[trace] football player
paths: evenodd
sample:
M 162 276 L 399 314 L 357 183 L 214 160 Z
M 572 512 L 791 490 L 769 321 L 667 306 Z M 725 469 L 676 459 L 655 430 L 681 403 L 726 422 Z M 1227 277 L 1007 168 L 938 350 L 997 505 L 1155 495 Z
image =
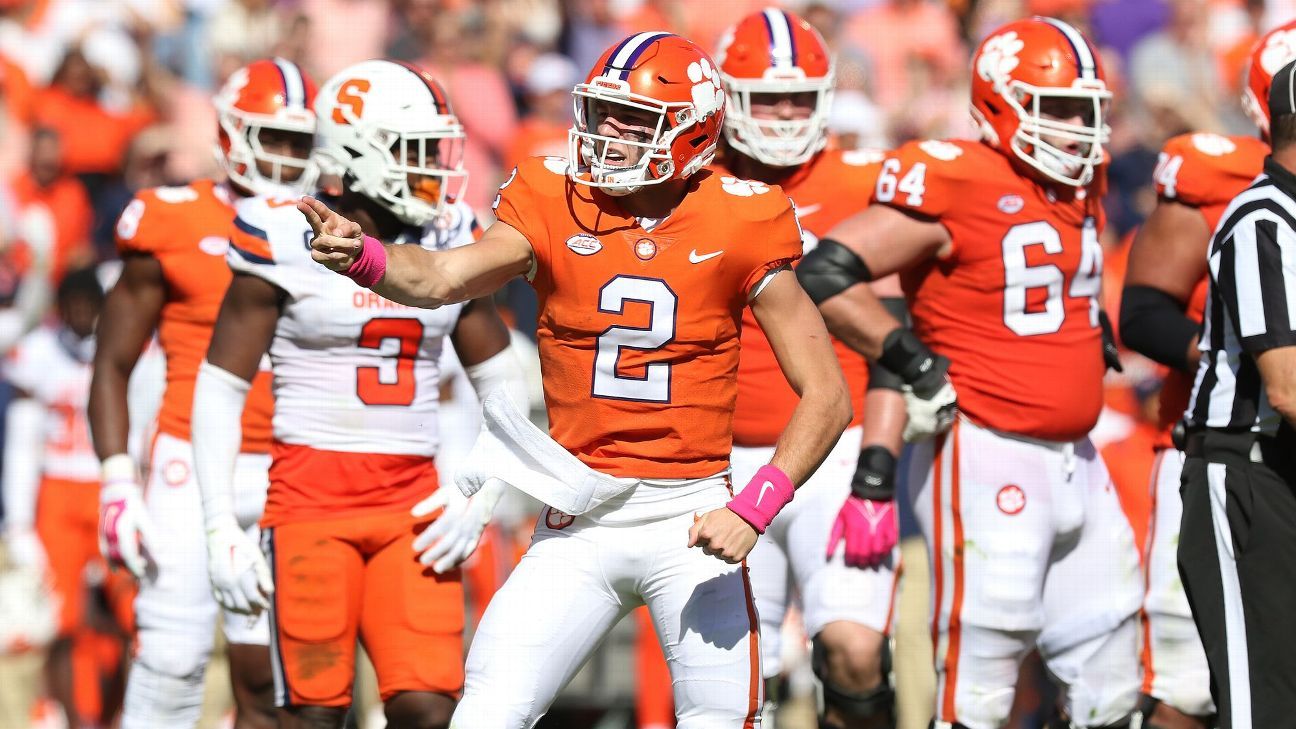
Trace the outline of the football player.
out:
M 527 276 L 540 297 L 539 345 L 550 431 L 535 430 L 506 398 L 486 397 L 485 427 L 459 483 L 469 492 L 494 475 L 546 502 L 527 554 L 488 608 L 468 656 L 465 694 L 451 722 L 458 729 L 531 728 L 618 619 L 647 603 L 670 666 L 678 723 L 682 729 L 753 726 L 762 704 L 758 624 L 743 560 L 782 507 L 828 453 L 850 419 L 849 396 L 823 323 L 787 267 L 802 254 L 801 234 L 791 204 L 778 188 L 706 170 L 720 137 L 725 101 L 717 67 L 697 44 L 667 32 L 643 32 L 610 47 L 574 91 L 576 116 L 566 157 L 525 159 L 498 194 L 495 223 L 472 249 L 435 252 L 381 244 L 316 200 L 301 201 L 315 228 L 314 258 L 389 299 L 431 308 L 487 294 L 517 275 Z M 741 494 L 731 495 L 727 480 L 742 309 L 750 304 L 800 400 L 772 458 Z
M 100 323 L 89 409 L 95 449 L 101 460 L 100 546 L 111 563 L 127 568 L 141 586 L 135 605 L 139 642 L 128 681 L 122 725 L 126 728 L 195 726 L 201 710 L 204 677 L 218 608 L 207 578 L 200 493 L 194 479 L 190 421 L 195 380 L 231 273 L 223 259 L 234 228 L 234 201 L 256 193 L 292 194 L 315 177 L 309 158 L 315 124 L 313 110 L 314 83 L 289 60 L 259 60 L 234 72 L 214 100 L 220 126 L 216 155 L 226 177 L 142 191 L 127 206 L 115 227 L 124 269 L 109 296 Z M 226 613 L 225 624 L 239 727 L 274 727 L 266 620 Z M 236 477 L 238 522 L 253 535 L 264 503 L 269 456 L 271 399 L 268 376 L 258 377 L 242 419 L 243 436 Z M 128 453 L 128 380 L 156 326 L 166 361 L 166 387 L 143 491 L 138 466 Z
M 464 601 L 458 564 L 474 550 L 502 489 L 502 484 L 467 499 L 455 488 L 440 490 L 435 462 L 442 340 L 448 336 L 480 398 L 502 387 L 525 409 L 526 386 L 505 326 L 489 297 L 430 310 L 393 303 L 317 265 L 305 245 L 312 231 L 291 198 L 260 196 L 239 201 L 228 259 L 234 272 L 193 397 L 197 473 L 203 496 L 213 588 L 223 605 L 244 613 L 270 608 L 276 699 L 282 727 L 342 727 L 351 701 L 357 636 L 374 665 L 389 727 L 445 727 L 463 684 Z M 341 175 L 342 195 L 330 201 L 370 234 L 423 250 L 449 251 L 472 244 L 479 230 L 470 207 L 462 201 L 464 132 L 441 86 L 424 70 L 402 63 L 373 59 L 344 68 L 322 86 L 315 105 L 320 168 Z M 268 350 L 275 398 L 269 489 L 262 525 L 262 550 L 237 526 L 231 482 L 239 443 L 235 419 Z
M 90 441 L 85 409 L 90 384 L 95 325 L 105 297 L 93 268 L 70 271 L 60 282 L 56 298 L 60 326 L 38 328 L 20 340 L 4 370 L 7 378 L 18 390 L 17 399 L 8 406 L 4 466 L 5 539 L 11 562 L 47 571 L 59 604 L 57 633 L 49 649 L 46 666 L 48 691 L 63 711 L 68 727 L 108 721 L 111 717 L 81 716 L 79 708 L 96 703 L 89 697 L 75 695 L 73 676 L 73 642 L 86 617 L 86 571 L 93 563 L 103 567 L 97 544 L 98 462 Z M 123 573 L 109 573 L 103 589 L 125 635 L 129 630 L 132 584 Z
M 767 681 L 765 723 L 771 723 L 781 662 L 781 629 L 793 591 L 799 594 L 807 633 L 813 638 L 813 668 L 823 684 L 823 727 L 890 726 L 893 697 L 887 678 L 889 674 L 887 639 L 898 563 L 897 522 L 891 499 L 905 405 L 892 374 L 871 377 L 865 358 L 834 339 L 834 345 L 850 390 L 854 419 L 831 452 L 748 558 L 761 623 L 762 667 Z M 806 21 L 789 12 L 771 8 L 747 16 L 726 32 L 716 57 L 728 99 L 720 159 L 714 171 L 780 186 L 793 201 L 803 228 L 803 249 L 813 249 L 818 236 L 868 205 L 882 158 L 881 152 L 829 150 L 826 127 L 834 88 L 834 65 L 823 39 Z M 799 398 L 782 374 L 774 352 L 750 310 L 744 311 L 732 458 L 733 482 L 744 485 L 771 456 Z M 895 277 L 889 278 L 890 290 L 878 292 L 903 317 L 904 306 Z M 871 431 L 865 440 L 862 420 Z
M 1159 200 L 1132 244 L 1121 304 L 1121 336 L 1128 347 L 1170 368 L 1161 393 L 1160 407 L 1162 434 L 1156 444 L 1156 464 L 1151 482 L 1153 511 L 1146 556 L 1147 592 L 1144 605 L 1145 639 L 1142 652 L 1144 672 L 1141 707 L 1148 726 L 1163 729 L 1185 729 L 1211 726 L 1215 707 L 1211 696 L 1209 668 L 1177 567 L 1176 549 L 1182 512 L 1179 490 L 1184 455 L 1174 444 L 1171 432 L 1184 415 L 1200 355 L 1197 345 L 1207 286 L 1207 248 L 1210 237 L 1232 199 L 1249 185 L 1260 172 L 1269 149 L 1267 97 L 1274 73 L 1296 58 L 1296 22 L 1289 22 L 1262 37 L 1251 52 L 1242 106 L 1259 127 L 1260 138 L 1198 133 L 1177 136 L 1166 142 L 1153 177 Z
M 904 145 L 883 160 L 871 207 L 832 230 L 797 271 L 838 336 L 898 373 L 947 368 L 962 413 L 948 433 L 915 444 L 908 477 L 932 561 L 937 680 L 936 726 L 990 729 L 1007 720 L 1022 656 L 1035 647 L 1064 690 L 1065 722 L 1078 727 L 1125 726 L 1134 708 L 1138 685 L 1136 614 L 1142 597 L 1138 553 L 1105 466 L 1087 436 L 1102 407 L 1102 379 L 1108 363 L 1099 306 L 1104 142 L 1109 134 L 1104 115 L 1110 94 L 1094 47 L 1076 29 L 1055 19 L 1036 17 L 1008 24 L 987 36 L 972 60 L 972 111 L 984 134 L 979 142 L 926 140 Z M 900 271 L 913 322 L 912 333 L 899 327 L 860 282 Z M 939 430 L 930 410 L 910 409 L 920 430 Z

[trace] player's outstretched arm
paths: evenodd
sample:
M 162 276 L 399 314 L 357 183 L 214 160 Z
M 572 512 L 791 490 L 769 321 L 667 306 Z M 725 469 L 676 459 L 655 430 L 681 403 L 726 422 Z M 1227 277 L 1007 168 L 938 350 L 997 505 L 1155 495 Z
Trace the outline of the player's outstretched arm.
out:
M 273 586 L 270 570 L 256 543 L 238 524 L 234 509 L 233 482 L 242 435 L 241 417 L 251 383 L 272 340 L 280 312 L 283 293 L 268 281 L 249 274 L 236 273 L 225 295 L 205 361 L 201 365 L 195 386 L 192 420 L 195 474 L 201 494 L 208 551 L 210 581 L 217 601 L 233 611 L 252 615 L 268 608 Z
M 95 450 L 102 463 L 99 534 L 100 550 L 111 565 L 123 565 L 138 578 L 144 577 L 152 524 L 144 507 L 137 466 L 127 452 L 129 433 L 128 387 L 131 374 L 157 324 L 166 295 L 161 265 L 154 257 L 143 254 L 129 254 L 124 257 L 123 269 L 116 285 L 109 293 L 99 320 L 88 413 Z
M 418 246 L 386 245 L 363 235 L 358 224 L 338 214 L 316 198 L 304 197 L 297 206 L 311 224 L 314 234 L 311 244 L 313 259 L 334 271 L 347 276 L 391 301 L 411 306 L 430 308 L 477 298 L 492 293 L 514 277 L 526 274 L 532 266 L 533 256 L 529 241 L 519 232 L 507 224 L 496 222 L 476 244 L 443 251 L 429 251 Z
M 1200 355 L 1197 348 L 1199 325 L 1185 314 L 1193 289 L 1207 274 L 1207 258 L 1205 254 L 1211 233 L 1201 212 L 1193 207 L 1171 200 L 1161 200 L 1140 229 L 1131 246 L 1121 302 L 1120 335 L 1126 346 L 1162 364 L 1190 373 L 1195 371 Z

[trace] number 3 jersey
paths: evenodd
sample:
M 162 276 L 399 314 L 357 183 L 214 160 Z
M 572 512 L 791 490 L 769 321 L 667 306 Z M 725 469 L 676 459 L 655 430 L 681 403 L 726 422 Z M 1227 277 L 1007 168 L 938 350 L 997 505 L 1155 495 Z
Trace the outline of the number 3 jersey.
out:
M 1103 251 L 1097 236 L 1104 222 L 1100 204 L 1102 176 L 1087 189 L 1047 188 L 1018 172 L 1006 156 L 981 142 L 927 140 L 904 145 L 884 159 L 875 192 L 875 201 L 943 224 L 953 241 L 950 253 L 901 274 L 916 334 L 935 351 L 951 359 L 949 375 L 959 397 L 959 409 L 977 424 L 999 431 L 1053 441 L 1081 439 L 1093 428 L 1102 405 L 1102 381 L 1105 371 L 1098 320 Z
M 436 488 L 430 465 L 438 445 L 439 362 L 443 338 L 455 328 L 462 303 L 431 310 L 395 304 L 312 261 L 309 246 L 312 230 L 293 200 L 258 197 L 239 201 L 228 261 L 234 272 L 260 277 L 283 292 L 282 308 L 270 348 L 274 399 L 272 462 L 264 525 L 282 523 L 287 515 L 337 516 L 340 511 L 406 507 Z M 469 207 L 456 203 L 442 219 L 422 232 L 413 228 L 396 241 L 440 250 L 472 243 L 478 229 Z
M 724 472 L 731 447 L 742 312 L 772 270 L 787 266 L 801 255 L 801 233 L 790 201 L 779 188 L 704 171 L 691 178 L 686 196 L 670 216 L 647 227 L 622 210 L 614 197 L 567 181 L 565 159 L 549 157 L 525 159 L 501 189 L 495 208 L 499 220 L 519 230 L 530 241 L 536 263 L 530 279 L 539 296 L 538 342 L 552 437 L 591 468 L 615 476 L 646 478 L 697 478 Z

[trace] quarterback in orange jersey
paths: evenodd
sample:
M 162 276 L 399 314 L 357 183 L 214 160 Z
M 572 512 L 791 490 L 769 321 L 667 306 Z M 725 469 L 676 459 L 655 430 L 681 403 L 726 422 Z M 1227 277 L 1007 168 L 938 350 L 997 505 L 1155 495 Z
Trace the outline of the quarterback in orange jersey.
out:
M 480 398 L 503 387 L 525 407 L 525 382 L 506 329 L 489 298 L 429 310 L 396 304 L 318 266 L 303 245 L 312 231 L 290 198 L 261 196 L 240 200 L 228 259 L 234 274 L 194 394 L 195 457 L 207 525 L 211 555 L 213 587 L 221 603 L 245 613 L 270 608 L 276 701 L 283 727 L 342 727 L 351 701 L 357 637 L 374 664 L 389 727 L 408 729 L 446 726 L 463 685 L 464 599 L 457 565 L 474 550 L 503 487 L 495 486 L 468 499 L 456 489 L 439 490 L 435 463 L 442 345 L 448 336 Z M 367 231 L 421 250 L 448 250 L 472 244 L 479 231 L 470 207 L 462 201 L 464 132 L 441 87 L 427 72 L 406 64 L 374 59 L 346 67 L 323 84 L 315 105 L 319 165 L 340 175 L 344 192 L 333 202 Z M 229 481 L 238 449 L 237 415 L 268 350 L 275 398 L 269 489 L 262 526 L 262 553 L 237 526 Z
M 1110 95 L 1094 48 L 1076 29 L 1055 19 L 1035 17 L 1008 24 L 988 35 L 972 60 L 972 110 L 983 131 L 982 142 L 923 141 L 906 144 L 884 159 L 871 207 L 828 233 L 797 271 L 835 333 L 898 373 L 946 361 L 961 413 L 948 433 L 914 444 L 908 476 L 916 515 L 927 539 L 933 574 L 933 633 L 937 664 L 937 726 L 989 729 L 1007 720 L 1021 658 L 1035 646 L 1064 690 L 1065 720 L 1075 727 L 1126 726 L 1138 694 L 1137 612 L 1143 595 L 1137 550 L 1106 468 L 1087 435 L 1100 413 L 1104 370 L 1112 363 L 1102 330 L 1100 308 L 1103 144 L 1109 133 L 1103 116 Z M 913 321 L 913 335 L 898 327 L 859 282 L 899 271 Z M 932 402 L 913 397 L 911 434 L 939 429 Z
M 668 32 L 645 32 L 628 37 L 606 51 L 574 93 L 576 114 L 567 157 L 525 159 L 499 192 L 496 223 L 470 248 L 434 252 L 382 244 L 314 199 L 299 205 L 315 227 L 314 258 L 390 300 L 435 308 L 489 294 L 514 276 L 525 275 L 540 295 L 539 348 L 551 432 L 540 432 L 499 393 L 484 399 L 485 428 L 456 479 L 467 494 L 494 477 L 530 493 L 545 503 L 529 550 L 486 611 L 468 656 L 465 693 L 450 724 L 457 729 L 531 728 L 615 623 L 639 605 L 648 605 L 670 667 L 679 728 L 757 727 L 762 700 L 758 622 L 743 560 L 779 511 L 827 454 L 850 419 L 846 386 L 821 319 L 787 268 L 802 253 L 801 235 L 791 203 L 779 188 L 708 171 L 721 133 L 725 102 L 717 67 L 698 45 Z M 742 310 L 752 307 L 800 400 L 772 458 L 743 493 L 731 495 L 728 474 Z
M 311 104 L 315 86 L 291 61 L 261 60 L 235 71 L 215 99 L 220 127 L 217 157 L 227 176 L 226 181 L 200 180 L 187 185 L 141 191 L 120 216 L 116 233 L 124 264 L 120 279 L 109 295 L 101 322 L 89 406 L 95 449 L 102 462 L 100 541 L 109 562 L 124 566 L 139 579 L 140 591 L 135 605 L 139 644 L 128 682 L 122 727 L 193 726 L 199 720 L 203 682 L 218 608 L 208 584 L 200 496 L 194 473 L 190 428 L 194 384 L 230 274 L 223 257 L 235 228 L 233 205 L 238 198 L 261 192 L 295 193 L 315 176 L 308 160 L 315 124 Z M 224 620 L 240 727 L 274 726 L 266 621 L 228 613 Z M 137 466 L 127 454 L 127 381 L 156 326 L 166 361 L 166 385 L 143 492 Z M 268 377 L 262 377 L 243 415 L 243 451 L 233 480 L 238 492 L 238 516 L 241 526 L 254 531 L 265 497 L 271 406 Z
M 77 633 L 87 624 L 87 568 L 104 566 L 97 547 L 99 465 L 90 441 L 85 405 L 90 385 L 95 323 L 103 303 L 103 293 L 93 268 L 72 271 L 58 284 L 59 327 L 39 327 L 21 339 L 6 363 L 5 376 L 18 389 L 18 398 L 9 405 L 6 416 L 4 473 L 5 539 L 11 563 L 47 572 L 59 604 L 57 633 L 45 664 L 48 694 L 61 705 L 68 727 L 110 722 L 113 717 L 85 716 L 81 710 L 92 711 L 98 696 L 83 695 L 74 684 L 74 644 Z M 133 587 L 125 574 L 109 573 L 103 587 L 124 634 L 129 628 Z
M 1207 662 L 1178 570 L 1176 555 L 1182 511 L 1179 490 L 1184 455 L 1173 443 L 1172 431 L 1184 416 L 1200 354 L 1197 346 L 1207 287 L 1207 249 L 1211 235 L 1229 203 L 1259 175 L 1269 148 L 1267 97 L 1274 73 L 1296 58 L 1296 22 L 1290 22 L 1263 36 L 1252 50 L 1242 104 L 1260 130 L 1261 138 L 1200 133 L 1180 135 L 1168 141 L 1160 156 L 1154 178 L 1159 201 L 1132 244 L 1122 297 L 1120 333 L 1127 346 L 1171 368 L 1160 395 L 1162 434 L 1156 444 L 1156 464 L 1151 483 L 1153 508 L 1146 559 L 1147 593 L 1145 600 L 1143 711 L 1156 727 L 1208 727 L 1215 711 Z
M 854 419 L 824 462 L 748 558 L 762 630 L 762 666 L 767 682 L 765 721 L 771 722 L 781 664 L 781 631 L 791 597 L 799 593 L 807 632 L 814 640 L 813 666 L 824 687 L 822 726 L 851 728 L 889 725 L 893 698 L 888 679 L 886 639 L 897 573 L 897 523 L 892 503 L 895 466 L 905 406 L 899 392 L 880 386 L 870 390 L 865 407 L 865 388 L 895 382 L 887 373 L 870 379 L 866 359 L 839 341 L 833 342 L 850 390 Z M 716 57 L 728 99 L 720 157 L 714 172 L 780 186 L 795 204 L 803 229 L 803 249 L 813 249 L 818 236 L 868 205 L 883 155 L 872 150 L 844 151 L 825 148 L 834 82 L 833 61 L 821 37 L 806 21 L 788 12 L 771 8 L 748 15 L 726 33 Z M 747 309 L 743 317 L 732 457 L 733 482 L 743 485 L 770 457 L 798 401 L 754 315 Z M 877 292 L 904 311 L 896 276 Z

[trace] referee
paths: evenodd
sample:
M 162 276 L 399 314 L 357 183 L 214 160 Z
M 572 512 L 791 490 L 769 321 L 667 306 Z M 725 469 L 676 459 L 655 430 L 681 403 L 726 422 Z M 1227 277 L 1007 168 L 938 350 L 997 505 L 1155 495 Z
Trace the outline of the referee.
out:
M 1210 288 L 1199 348 L 1203 353 L 1185 420 L 1181 537 L 1177 560 L 1211 670 L 1211 684 L 1222 729 L 1296 727 L 1296 429 L 1296 210 L 1296 65 L 1284 66 L 1274 77 L 1269 99 L 1272 151 L 1255 183 L 1232 201 L 1209 245 Z

